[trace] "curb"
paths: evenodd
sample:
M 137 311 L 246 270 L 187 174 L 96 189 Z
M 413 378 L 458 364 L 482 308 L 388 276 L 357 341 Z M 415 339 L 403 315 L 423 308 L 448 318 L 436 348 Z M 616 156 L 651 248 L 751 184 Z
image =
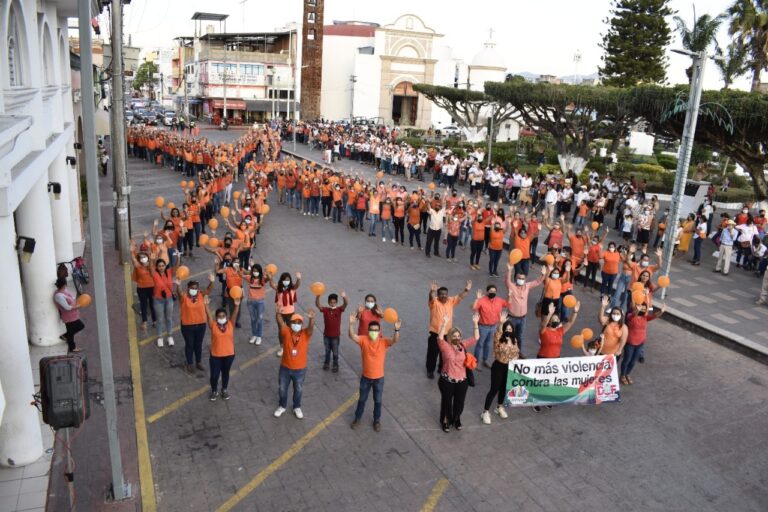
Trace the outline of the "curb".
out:
M 729 332 L 673 307 L 667 306 L 666 312 L 661 319 L 699 335 L 710 341 L 730 349 L 763 364 L 768 365 L 768 348 L 741 336 Z M 306 160 L 327 167 L 332 167 L 320 161 L 297 154 L 285 149 L 281 148 L 281 152 L 295 159 Z M 505 238 L 504 249 L 509 250 L 509 243 Z M 602 283 L 599 275 L 595 277 L 597 283 Z

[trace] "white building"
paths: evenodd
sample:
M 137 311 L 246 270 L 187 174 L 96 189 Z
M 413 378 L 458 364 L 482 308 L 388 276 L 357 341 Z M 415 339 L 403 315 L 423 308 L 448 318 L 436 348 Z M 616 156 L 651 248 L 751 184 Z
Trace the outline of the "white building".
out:
M 29 345 L 48 346 L 61 344 L 59 337 L 64 331 L 52 299 L 57 262 L 72 261 L 82 241 L 78 171 L 70 165 L 78 155 L 75 150 L 78 121 L 74 117 L 66 18 L 77 15 L 77 0 L 0 0 L 0 263 L 3 269 L 3 292 L 0 296 L 0 380 L 5 406 L 0 423 L 0 464 L 6 466 L 26 465 L 38 459 L 43 451 L 40 423 L 37 409 L 30 404 L 34 389 Z M 28 261 L 21 258 L 17 247 L 30 239 L 35 240 L 34 251 Z M 49 192 L 60 188 L 59 198 Z

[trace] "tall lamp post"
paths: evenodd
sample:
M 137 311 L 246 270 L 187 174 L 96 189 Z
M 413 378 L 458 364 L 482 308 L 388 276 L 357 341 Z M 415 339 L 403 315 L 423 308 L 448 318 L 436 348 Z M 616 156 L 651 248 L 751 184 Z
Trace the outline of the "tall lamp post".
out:
M 706 59 L 706 52 L 692 52 L 685 50 L 672 50 L 677 53 L 689 56 L 693 59 L 692 65 L 693 69 L 689 97 L 689 101 L 681 141 L 680 156 L 677 167 L 668 220 L 668 227 L 665 231 L 662 275 L 668 276 L 670 272 L 674 247 L 674 238 L 684 192 L 695 134 L 703 85 L 703 78 Z M 662 291 L 662 300 L 666 294 L 666 287 Z

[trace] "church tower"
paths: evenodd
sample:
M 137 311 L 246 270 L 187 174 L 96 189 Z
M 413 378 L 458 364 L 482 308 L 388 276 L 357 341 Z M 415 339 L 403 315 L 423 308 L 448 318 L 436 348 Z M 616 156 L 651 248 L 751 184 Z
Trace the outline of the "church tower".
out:
M 323 37 L 324 13 L 324 0 L 303 0 L 303 9 L 304 15 L 302 26 L 301 113 L 301 118 L 307 120 L 314 120 L 320 117 L 322 77 Z

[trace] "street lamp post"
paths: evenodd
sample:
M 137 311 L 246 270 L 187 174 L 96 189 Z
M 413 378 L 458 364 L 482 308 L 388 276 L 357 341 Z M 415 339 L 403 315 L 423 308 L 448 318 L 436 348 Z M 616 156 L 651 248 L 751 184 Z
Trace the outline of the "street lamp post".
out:
M 699 111 L 699 107 L 703 88 L 703 77 L 706 60 L 706 55 L 705 51 L 697 53 L 681 50 L 672 50 L 678 53 L 690 56 L 693 60 L 693 71 L 689 96 L 689 101 L 681 140 L 680 155 L 678 162 L 668 218 L 664 241 L 663 264 L 662 275 L 669 276 L 674 248 L 674 242 L 680 209 L 684 193 Z M 662 300 L 666 294 L 666 287 L 662 291 Z

